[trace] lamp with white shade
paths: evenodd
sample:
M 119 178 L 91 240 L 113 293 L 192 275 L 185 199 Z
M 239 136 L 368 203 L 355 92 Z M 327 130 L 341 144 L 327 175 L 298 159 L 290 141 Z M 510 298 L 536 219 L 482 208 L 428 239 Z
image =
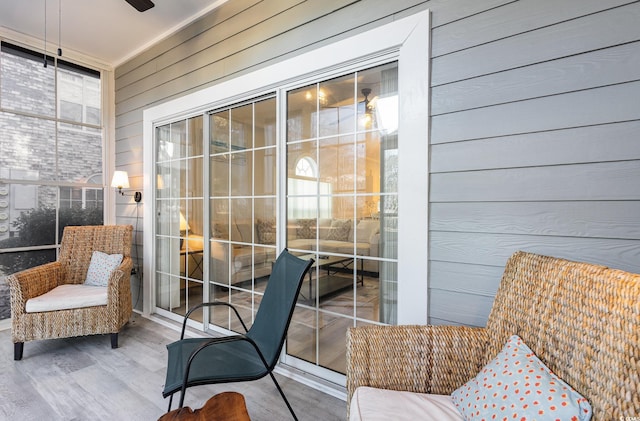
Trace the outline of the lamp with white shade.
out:
M 127 189 L 130 188 L 130 185 L 128 177 L 128 173 L 125 171 L 114 171 L 111 183 L 111 187 L 114 187 L 118 189 L 118 193 L 124 196 L 129 196 L 124 193 L 123 189 Z M 141 202 L 141 192 L 136 191 L 133 196 L 135 202 Z

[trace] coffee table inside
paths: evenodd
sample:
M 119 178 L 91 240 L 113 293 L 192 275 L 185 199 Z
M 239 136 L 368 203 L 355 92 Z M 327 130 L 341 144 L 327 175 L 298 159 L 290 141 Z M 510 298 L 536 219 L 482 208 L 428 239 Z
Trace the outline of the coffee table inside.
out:
M 308 301 L 315 300 L 315 286 L 313 281 L 316 270 L 327 270 L 327 275 L 319 277 L 318 282 L 319 298 L 353 285 L 353 281 L 351 277 L 331 276 L 330 271 L 332 267 L 339 264 L 345 267 L 354 261 L 354 257 L 334 256 L 324 256 L 318 259 L 316 254 L 306 254 L 298 257 L 307 261 L 312 258 L 316 259 L 309 270 L 308 275 L 308 281 L 304 281 L 301 289 L 300 296 L 303 300 Z

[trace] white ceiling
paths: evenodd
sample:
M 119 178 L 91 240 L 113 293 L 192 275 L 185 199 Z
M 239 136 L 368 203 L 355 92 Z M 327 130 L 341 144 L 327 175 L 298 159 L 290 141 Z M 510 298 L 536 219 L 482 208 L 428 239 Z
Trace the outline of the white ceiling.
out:
M 174 32 L 196 18 L 228 1 L 226 0 L 153 0 L 156 6 L 142 13 L 135 9 L 124 0 L 0 0 L 0 34 L 11 36 L 18 41 L 36 43 L 44 48 L 45 8 L 46 3 L 47 50 L 52 54 L 56 53 L 60 39 L 63 52 L 75 52 L 101 63 L 114 67 Z

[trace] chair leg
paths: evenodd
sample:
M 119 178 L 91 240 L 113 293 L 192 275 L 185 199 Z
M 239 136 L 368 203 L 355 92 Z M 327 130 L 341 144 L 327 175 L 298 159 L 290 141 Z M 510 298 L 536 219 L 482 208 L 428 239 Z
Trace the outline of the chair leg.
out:
M 168 408 L 167 412 L 170 412 L 171 410 L 173 395 L 172 393 L 170 396 Z
M 280 394 L 285 402 L 295 421 L 299 421 L 292 407 L 286 397 L 283 391 L 277 381 L 273 373 L 269 372 L 270 375 Z
M 118 348 L 118 333 L 116 332 L 117 333 L 112 333 L 110 334 L 111 342 L 111 348 L 114 349 Z
M 14 343 L 14 360 L 21 360 L 23 355 L 24 342 L 16 342 L 18 343 Z

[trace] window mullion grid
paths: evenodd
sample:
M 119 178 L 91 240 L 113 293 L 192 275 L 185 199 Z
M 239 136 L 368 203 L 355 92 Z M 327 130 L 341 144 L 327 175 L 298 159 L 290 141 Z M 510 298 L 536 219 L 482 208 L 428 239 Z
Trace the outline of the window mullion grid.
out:
M 255 102 L 251 102 L 252 113 L 251 134 L 251 146 L 250 148 L 252 157 L 251 162 L 252 162 L 251 175 L 251 206 L 252 246 L 251 244 L 252 254 L 251 258 L 252 264 L 251 270 L 252 274 L 251 279 L 251 310 L 252 308 L 251 319 L 253 323 L 256 312 L 254 308 L 255 298 L 255 267 L 256 245 L 257 240 L 256 235 L 256 229 L 254 228 L 255 218 L 255 139 Z
M 203 215 L 209 215 L 203 219 L 203 236 L 204 240 L 203 245 L 203 270 L 202 274 L 203 284 L 203 301 L 210 301 L 211 287 L 210 283 L 211 263 L 211 259 L 204 259 L 204 256 L 211 256 L 210 252 L 211 244 L 211 229 L 210 225 L 211 221 L 211 187 L 208 181 L 211 169 L 210 164 L 211 158 L 210 145 L 211 141 L 210 116 L 206 112 L 202 114 L 203 121 L 202 125 L 203 135 L 203 161 L 202 165 L 203 169 L 201 182 L 203 187 Z M 204 306 L 203 313 L 202 329 L 206 330 L 210 324 L 211 316 L 211 306 Z
M 184 194 L 185 206 L 184 210 L 185 214 L 185 219 L 187 222 L 187 226 L 189 226 L 190 206 L 189 194 L 190 182 L 190 168 L 189 141 L 190 131 L 189 118 L 185 118 L 185 128 L 184 139 L 185 143 L 184 154 L 185 169 L 184 173 L 185 179 L 185 189 Z M 189 252 L 189 243 L 188 239 L 189 235 L 189 230 L 185 230 L 185 248 L 186 252 L 184 262 L 185 302 L 185 313 L 189 308 L 189 288 L 190 280 L 188 250 Z
M 55 112 L 54 135 L 55 171 L 56 175 L 55 179 L 59 184 L 61 180 L 58 147 L 59 121 L 60 115 L 59 94 L 58 71 L 57 61 L 54 60 L 54 96 Z M 59 238 L 60 212 L 60 186 L 57 186 L 57 200 L 55 224 L 55 243 L 59 246 L 61 239 Z M 56 258 L 58 258 L 59 250 L 58 246 L 56 254 Z M 70 205 L 72 198 L 72 191 L 70 191 Z
M 353 131 L 354 162 L 353 164 L 354 172 L 358 172 L 357 163 L 357 140 L 359 135 L 358 130 L 358 94 L 359 90 L 358 81 L 358 70 L 354 74 L 354 90 L 353 95 L 354 113 L 355 117 L 353 120 Z M 355 258 L 357 249 L 357 239 L 354 234 L 353 250 L 354 258 L 353 262 L 354 269 L 352 285 L 353 291 L 353 312 L 352 324 L 355 328 L 357 313 L 357 296 L 356 292 L 357 286 L 357 262 Z M 356 208 L 357 204 L 356 189 L 356 184 L 357 182 L 356 177 L 353 177 L 353 217 L 354 225 L 356 222 Z M 355 231 L 356 225 L 351 228 Z
M 319 212 L 320 206 L 320 171 L 321 167 L 320 160 L 320 91 L 320 81 L 316 85 L 316 132 L 314 133 L 316 145 L 316 155 L 315 159 L 318 164 L 318 171 L 316 175 L 316 207 Z M 316 365 L 320 366 L 320 331 L 319 326 L 320 322 L 319 287 L 319 276 L 320 274 L 319 267 L 315 267 L 316 273 L 315 280 L 316 284 L 315 311 L 315 347 Z M 319 242 L 320 231 L 319 222 L 319 214 L 316 212 L 316 252 L 320 253 Z

